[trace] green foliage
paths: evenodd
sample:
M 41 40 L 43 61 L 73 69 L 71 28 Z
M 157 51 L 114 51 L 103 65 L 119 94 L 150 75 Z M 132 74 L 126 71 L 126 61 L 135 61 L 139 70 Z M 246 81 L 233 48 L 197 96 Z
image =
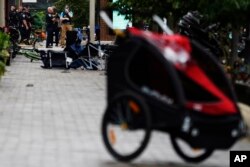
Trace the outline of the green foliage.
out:
M 167 18 L 171 17 L 175 20 L 179 19 L 181 16 L 191 10 L 197 10 L 201 12 L 207 18 L 211 21 L 218 21 L 225 24 L 230 23 L 234 25 L 241 25 L 247 22 L 247 17 L 250 13 L 250 0 L 199 0 L 201 1 L 193 0 L 189 0 L 188 2 L 183 0 L 139 0 L 141 1 L 135 0 L 118 0 L 115 2 L 110 4 L 110 7 L 117 10 L 122 14 L 126 15 L 126 18 L 135 22 L 139 22 L 143 20 L 151 20 L 152 15 L 156 14 L 162 17 L 167 17 Z
M 44 29 L 45 27 L 45 11 L 34 11 L 30 14 L 32 14 L 33 22 L 33 28 L 37 30 L 38 29 Z
M 73 21 L 74 27 L 82 27 L 83 25 L 87 25 L 89 21 L 89 0 L 77 0 L 73 1 L 65 0 L 57 0 L 54 4 L 57 8 L 58 9 L 58 13 L 60 13 L 65 10 L 64 9 L 65 5 L 69 5 L 70 9 L 72 10 L 74 15 L 73 17 Z
M 8 37 L 10 36 L 5 33 L 1 32 L 0 33 L 0 50 L 4 50 L 8 48 L 9 46 L 9 40 L 10 38 Z
M 249 22 L 250 7 L 250 1 L 248 0 L 222 0 L 218 1 L 214 0 L 213 1 L 205 0 L 200 0 L 197 4 L 197 9 L 201 11 L 205 15 L 208 20 L 215 22 L 219 22 L 226 27 L 230 24 L 230 25 L 232 29 L 232 38 L 231 43 L 232 41 L 231 50 L 232 50 L 230 58 L 230 64 L 233 64 L 234 60 L 235 62 L 237 58 L 237 50 L 238 46 L 237 46 L 239 39 L 239 31 L 241 26 L 245 26 L 250 23 Z
M 6 34 L 2 32 L 0 32 L 0 77 L 4 74 L 5 70 L 5 65 L 6 61 L 9 56 L 9 54 L 8 50 L 10 39 L 9 41 L 9 36 Z
M 176 24 L 178 19 L 189 11 L 193 10 L 197 10 L 204 15 L 208 22 L 219 22 L 226 27 L 229 25 L 232 27 L 233 37 L 231 48 L 232 52 L 230 58 L 232 63 L 236 59 L 237 55 L 237 44 L 238 40 L 237 32 L 239 32 L 239 27 L 244 25 L 249 24 L 250 18 L 250 0 L 195 0 L 189 0 L 188 2 L 183 0 L 128 0 L 117 0 L 115 3 L 111 3 L 110 7 L 117 10 L 121 14 L 126 15 L 126 18 L 133 22 L 136 27 L 138 23 L 147 21 L 145 22 L 149 23 L 153 14 L 157 14 L 161 17 L 166 17 L 168 20 L 168 25 L 173 29 Z M 170 23 L 172 19 L 172 24 Z
M 152 15 L 155 14 L 159 15 L 161 17 L 165 17 L 170 18 L 174 20 L 178 20 L 177 19 L 188 11 L 193 9 L 193 6 L 190 5 L 195 3 L 191 2 L 195 0 L 192 0 L 187 3 L 186 1 L 180 0 L 139 0 L 141 1 L 135 0 L 118 0 L 115 2 L 110 4 L 111 9 L 118 10 L 119 13 L 125 15 L 127 20 L 128 19 L 134 23 L 139 23 L 143 21 L 150 22 L 151 22 L 152 18 Z
M 221 1 L 215 0 L 211 1 L 207 0 L 200 0 L 197 4 L 197 9 L 198 9 L 203 13 L 204 13 L 206 17 L 212 21 L 218 21 L 225 24 L 230 23 L 235 26 L 244 25 L 245 25 L 249 18 L 248 17 L 250 13 L 250 1 L 248 0 L 219 0 Z

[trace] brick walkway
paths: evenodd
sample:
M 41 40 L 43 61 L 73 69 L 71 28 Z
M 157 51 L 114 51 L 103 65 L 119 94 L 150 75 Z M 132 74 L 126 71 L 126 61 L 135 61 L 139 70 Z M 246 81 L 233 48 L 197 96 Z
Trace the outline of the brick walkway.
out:
M 30 62 L 26 57 L 18 56 L 7 70 L 5 75 L 0 82 L 0 167 L 104 167 L 179 167 L 196 166 L 183 162 L 175 153 L 170 145 L 167 134 L 154 132 L 150 144 L 143 154 L 135 162 L 128 164 L 120 163 L 114 160 L 106 151 L 101 140 L 100 131 L 100 122 L 105 106 L 105 75 L 100 71 L 92 71 L 74 70 L 66 71 L 63 69 L 40 69 L 41 62 Z M 229 150 L 217 151 L 206 161 L 198 165 L 200 167 L 229 167 Z M 248 140 L 243 140 L 235 145 L 233 149 L 242 150 L 250 150 L 250 144 Z

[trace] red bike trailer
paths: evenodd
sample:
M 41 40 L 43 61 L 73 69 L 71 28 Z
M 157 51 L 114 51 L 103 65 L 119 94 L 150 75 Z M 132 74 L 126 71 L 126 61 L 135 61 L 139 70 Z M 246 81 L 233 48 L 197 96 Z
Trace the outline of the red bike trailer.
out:
M 108 59 L 107 80 L 107 108 L 103 117 L 102 128 L 102 132 L 103 140 L 108 151 L 117 159 L 123 161 L 128 161 L 134 159 L 143 152 L 149 142 L 151 131 L 156 130 L 163 132 L 169 133 L 174 148 L 179 155 L 188 162 L 200 162 L 210 156 L 215 149 L 228 149 L 238 140 L 246 134 L 246 127 L 236 103 L 237 99 L 231 84 L 220 65 L 211 53 L 196 42 L 179 35 L 165 35 L 139 30 L 135 28 L 129 28 L 123 37 L 118 38 L 119 45 L 117 49 Z M 145 132 L 136 149 L 128 153 L 116 150 L 115 142 L 118 137 L 113 129 L 121 128 L 124 131 L 129 131 L 134 132 L 141 131 Z M 202 148 L 202 154 L 192 157 L 185 153 L 176 140 L 182 139 L 192 148 Z M 110 126 L 114 126 L 116 128 L 109 129 Z

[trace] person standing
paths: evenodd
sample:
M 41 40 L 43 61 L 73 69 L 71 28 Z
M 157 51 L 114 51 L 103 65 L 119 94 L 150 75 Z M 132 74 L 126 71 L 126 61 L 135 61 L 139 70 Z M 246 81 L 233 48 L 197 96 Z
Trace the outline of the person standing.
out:
M 74 12 L 70 11 L 68 4 L 67 6 L 66 4 L 65 9 L 61 14 L 60 16 L 61 24 L 61 30 L 60 43 L 62 47 L 65 47 L 66 43 L 65 39 L 66 37 L 66 32 L 68 31 L 72 31 L 72 21 L 73 13 Z
M 55 18 L 53 22 L 53 35 L 55 36 L 55 40 L 56 46 L 58 46 L 59 40 L 60 25 L 60 17 L 58 13 L 57 14 L 57 10 L 55 6 L 52 6 L 53 10 L 53 18 Z
M 19 24 L 18 14 L 17 11 L 16 6 L 12 5 L 11 6 L 9 14 L 9 20 L 8 25 L 13 27 L 17 28 Z
M 21 38 L 19 27 L 19 21 L 18 12 L 16 8 L 16 6 L 12 5 L 11 5 L 9 13 L 8 24 L 8 28 L 7 32 L 8 31 L 10 36 L 10 40 L 13 42 L 18 43 Z
M 52 7 L 48 7 L 47 9 L 46 20 L 46 31 L 47 35 L 46 42 L 46 48 L 51 48 L 53 45 L 53 26 L 55 19 L 53 16 L 53 9 Z
M 27 7 L 24 7 L 25 20 L 26 20 L 28 26 L 28 30 L 26 32 L 25 37 L 27 40 L 28 42 L 30 39 L 30 38 L 32 27 L 32 17 L 30 13 L 30 9 L 29 6 L 25 6 Z
M 20 43 L 24 42 L 28 39 L 26 39 L 28 30 L 29 30 L 29 26 L 28 25 L 26 16 L 24 12 L 24 8 L 21 6 L 20 5 L 18 12 L 19 26 L 19 30 L 21 34 L 21 39 Z

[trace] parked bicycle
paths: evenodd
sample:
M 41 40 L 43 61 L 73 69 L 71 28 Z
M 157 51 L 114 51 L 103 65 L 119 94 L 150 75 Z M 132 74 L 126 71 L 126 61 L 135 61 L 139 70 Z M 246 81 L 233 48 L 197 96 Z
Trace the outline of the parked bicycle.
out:
M 41 31 L 43 30 L 38 30 L 32 29 L 31 36 L 30 35 L 30 40 L 25 44 L 24 44 L 21 48 L 19 44 L 19 49 L 17 53 L 18 53 L 25 56 L 25 57 L 29 58 L 31 62 L 34 60 L 41 60 L 40 53 L 37 48 L 43 46 L 43 41 L 45 40 L 46 36 L 45 32 Z

